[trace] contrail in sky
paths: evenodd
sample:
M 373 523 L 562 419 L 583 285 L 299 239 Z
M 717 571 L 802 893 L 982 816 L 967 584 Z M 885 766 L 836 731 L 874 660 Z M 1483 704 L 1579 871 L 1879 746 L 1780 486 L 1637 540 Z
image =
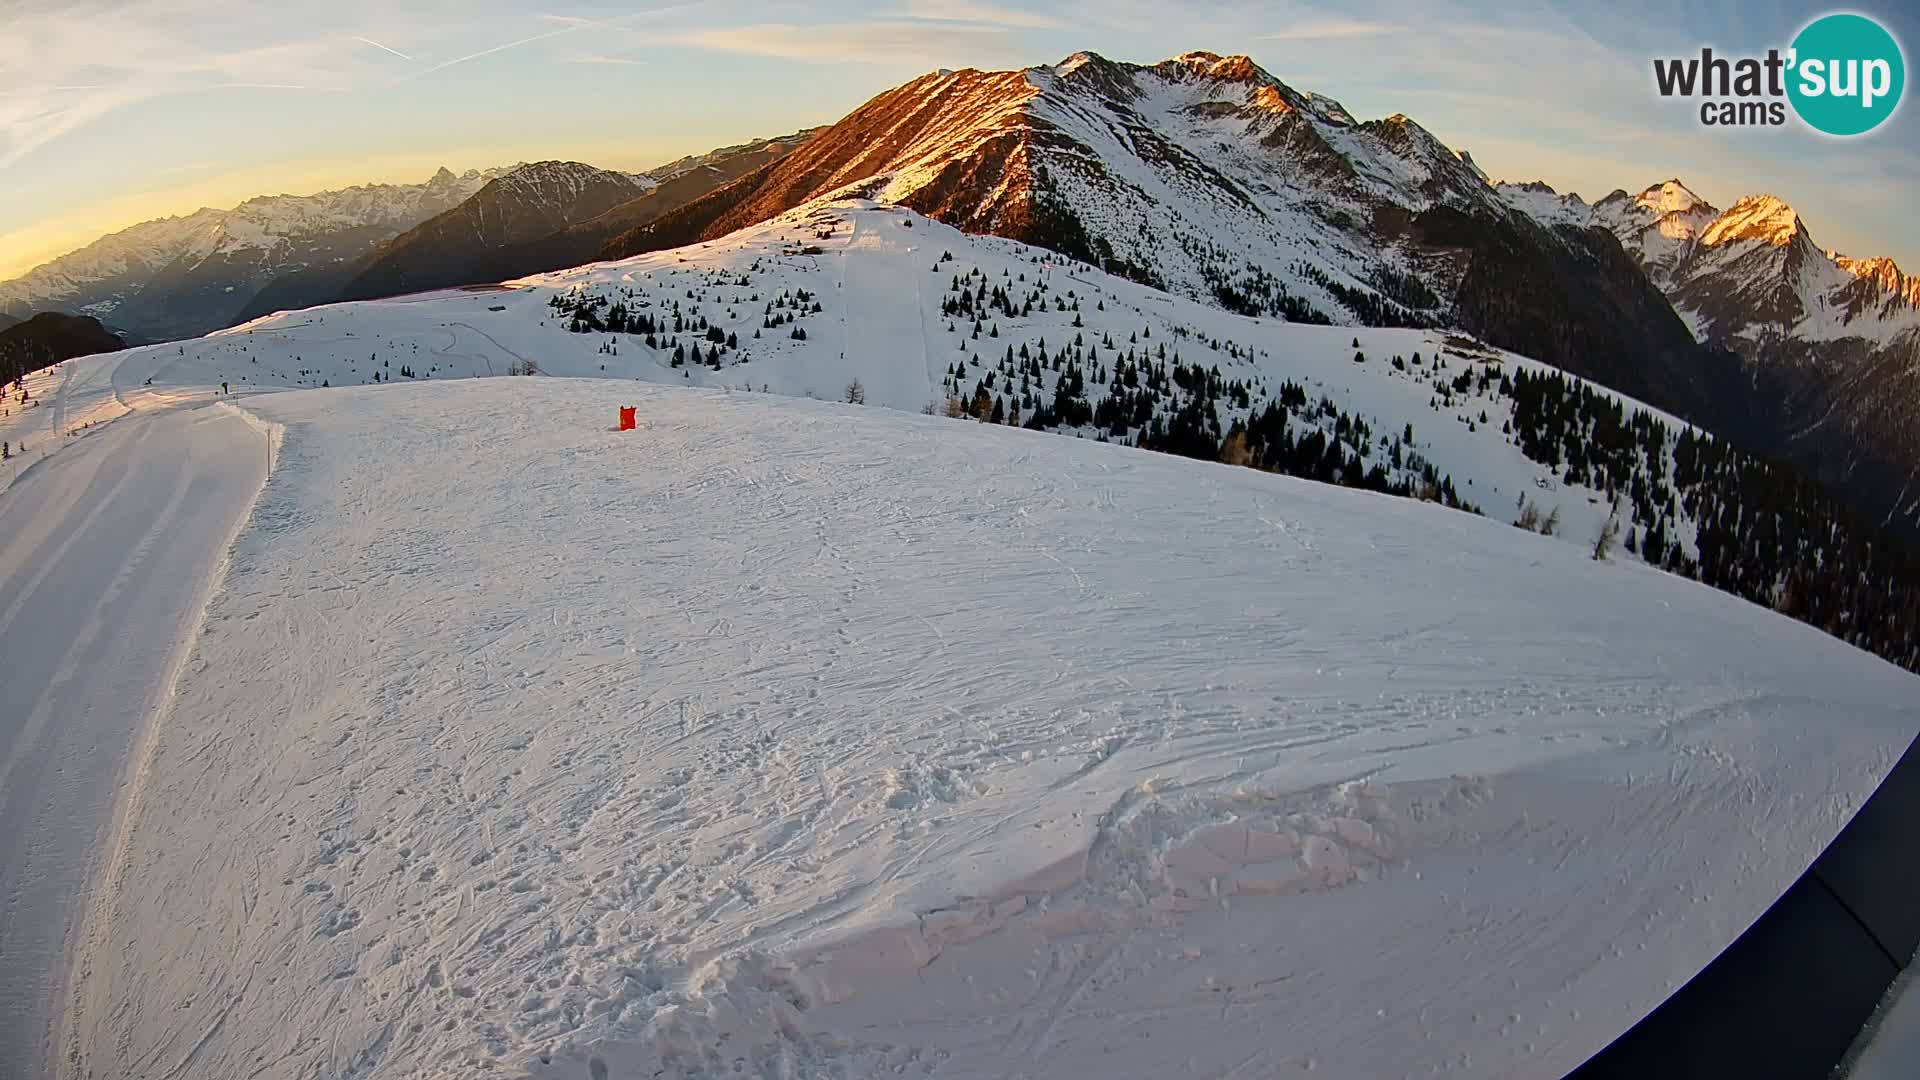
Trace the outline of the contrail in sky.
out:
M 677 4 L 656 9 L 634 12 L 608 20 L 589 19 L 571 16 L 546 15 L 544 19 L 566 23 L 560 28 L 509 42 L 442 62 L 402 77 L 408 80 L 432 74 L 450 67 L 544 40 L 592 28 L 613 28 L 641 18 L 698 8 L 699 4 Z
M 352 39 L 354 40 L 379 49 L 407 61 L 413 61 L 415 58 L 372 39 L 357 36 Z
M 557 36 L 574 32 L 583 28 L 587 24 L 578 24 L 521 39 L 446 61 L 424 70 L 420 74 L 430 74 L 452 66 L 495 54 L 503 51 Z

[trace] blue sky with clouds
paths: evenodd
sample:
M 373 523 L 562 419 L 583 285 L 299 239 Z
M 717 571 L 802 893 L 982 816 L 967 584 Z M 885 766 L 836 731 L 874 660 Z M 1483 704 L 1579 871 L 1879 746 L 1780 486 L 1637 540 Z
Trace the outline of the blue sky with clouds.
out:
M 0 273 L 9 273 L 141 218 L 234 202 L 253 194 L 312 190 L 374 179 L 420 181 L 441 163 L 459 169 L 557 156 L 634 169 L 724 144 L 832 121 L 880 91 L 934 67 L 1017 67 L 1054 61 L 1080 49 L 1146 62 L 1194 49 L 1248 54 L 1283 81 L 1337 98 L 1360 118 L 1407 113 L 1498 178 L 1541 179 L 1592 198 L 1678 176 L 1720 206 L 1749 191 L 1770 191 L 1795 204 L 1821 244 L 1859 255 L 1891 255 L 1920 272 L 1920 224 L 1910 210 L 1920 176 L 1920 110 L 1910 103 L 1870 137 L 1836 142 L 1799 128 L 1716 131 L 1700 127 L 1694 108 L 1653 94 L 1650 59 L 1715 50 L 1757 53 L 1786 42 L 1826 5 L 1746 2 L 1516 0 L 1310 4 L 1229 0 L 1032 0 L 620 3 L 603 0 L 352 0 L 268 4 L 213 0 L 11 0 L 0 7 Z M 1920 9 L 1905 1 L 1850 7 L 1882 20 L 1911 51 L 1920 39 Z

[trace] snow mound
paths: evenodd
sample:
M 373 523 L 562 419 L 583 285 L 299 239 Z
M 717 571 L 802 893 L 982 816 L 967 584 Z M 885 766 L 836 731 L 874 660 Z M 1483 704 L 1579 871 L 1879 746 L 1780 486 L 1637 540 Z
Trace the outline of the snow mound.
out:
M 69 1025 L 81 1070 L 137 1060 L 216 1080 L 270 1071 L 296 1076 L 1113 1075 L 1402 1075 L 1440 1062 L 1463 1075 L 1560 1073 L 1601 1047 L 1728 944 L 1830 841 L 1920 726 L 1915 678 L 1804 626 L 1703 587 L 1456 511 L 1234 468 L 1003 427 L 760 394 L 524 377 L 264 395 L 243 402 L 282 433 L 277 461 L 179 681 L 126 846 L 130 876 Z M 647 429 L 611 431 L 620 405 L 637 405 Z

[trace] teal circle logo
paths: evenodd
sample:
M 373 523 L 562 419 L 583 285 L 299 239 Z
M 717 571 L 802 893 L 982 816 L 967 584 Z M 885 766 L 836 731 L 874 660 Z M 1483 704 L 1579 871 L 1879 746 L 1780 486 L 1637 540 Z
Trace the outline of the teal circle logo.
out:
M 1853 136 L 1872 130 L 1894 114 L 1904 90 L 1904 59 L 1898 43 L 1880 23 L 1859 14 L 1841 13 L 1820 17 L 1801 30 L 1792 43 L 1788 96 L 1796 113 L 1811 127 L 1828 135 Z

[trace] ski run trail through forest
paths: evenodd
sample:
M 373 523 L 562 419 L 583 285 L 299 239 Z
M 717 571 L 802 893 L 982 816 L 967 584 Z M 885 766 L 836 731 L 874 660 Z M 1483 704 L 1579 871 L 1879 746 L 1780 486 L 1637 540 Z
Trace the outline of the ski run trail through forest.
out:
M 1585 545 L 1434 505 L 1051 434 L 918 414 L 949 366 L 938 250 L 966 242 L 924 220 L 853 208 L 843 256 L 794 256 L 763 294 L 805 286 L 823 308 L 741 367 L 675 369 L 541 320 L 582 282 L 672 290 L 774 270 L 802 218 L 727 242 L 475 292 L 289 313 L 206 339 L 72 361 L 33 380 L 41 405 L 0 418 L 5 437 L 35 443 L 0 495 L 0 803 L 6 810 L 5 1073 L 78 1077 L 1029 1077 L 1558 1076 L 1631 1025 L 1743 931 L 1838 832 L 1920 728 L 1915 676 L 1784 617 L 1628 559 L 1594 562 Z M 1432 346 L 1419 332 L 1277 327 L 1221 315 L 1269 348 L 1325 340 L 1324 385 L 1380 410 L 1404 391 L 1382 363 L 1354 376 L 1349 336 L 1385 353 Z M 1428 449 L 1491 488 L 1545 490 L 1503 443 L 1436 423 Z M 440 373 L 390 386 L 345 385 L 384 351 Z M 1134 322 L 1154 299 L 1083 270 L 1083 287 Z M 535 358 L 552 377 L 460 379 Z M 816 401 L 858 377 L 869 407 Z M 1006 243 L 982 240 L 964 259 L 1023 259 Z M 639 430 L 611 430 L 621 405 L 639 408 Z

